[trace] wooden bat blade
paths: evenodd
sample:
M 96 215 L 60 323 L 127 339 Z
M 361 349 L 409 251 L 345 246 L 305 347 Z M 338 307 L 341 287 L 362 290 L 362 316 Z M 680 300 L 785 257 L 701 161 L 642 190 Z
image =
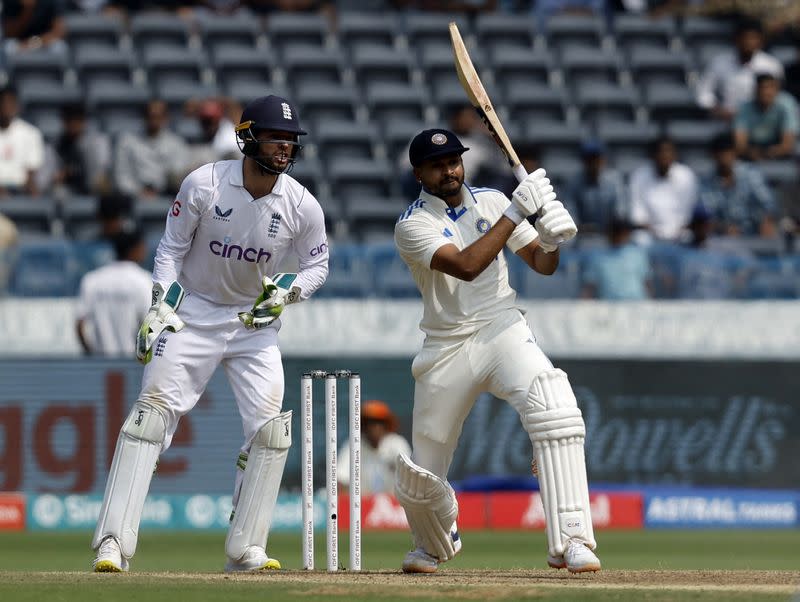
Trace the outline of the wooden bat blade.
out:
M 476 109 L 492 135 L 495 141 L 508 160 L 514 171 L 515 176 L 520 180 L 527 175 L 495 111 L 491 101 L 482 83 L 474 66 L 455 22 L 450 22 L 449 28 L 454 55 L 456 71 L 460 82 L 471 103 Z

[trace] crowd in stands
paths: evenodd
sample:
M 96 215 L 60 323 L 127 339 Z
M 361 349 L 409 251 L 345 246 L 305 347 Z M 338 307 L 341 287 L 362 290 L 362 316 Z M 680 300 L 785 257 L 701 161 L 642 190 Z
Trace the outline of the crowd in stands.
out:
M 438 84 L 436 66 L 452 73 L 451 59 L 435 64 L 436 51 L 449 44 L 445 29 L 428 48 L 428 40 L 407 39 L 398 46 L 404 30 L 368 30 L 369 16 L 359 31 L 343 19 L 348 11 L 403 20 L 422 13 L 443 26 L 451 15 L 463 21 L 480 70 L 496 71 L 489 79 L 519 155 L 528 170 L 546 167 L 583 234 L 564 253 L 568 284 L 554 294 L 615 299 L 794 296 L 800 292 L 800 269 L 792 248 L 799 221 L 797 136 L 800 129 L 800 9 L 783 0 L 535 0 L 375 0 L 370 2 L 307 0 L 211 0 L 150 2 L 143 0 L 3 0 L 0 70 L 0 292 L 8 283 L 14 246 L 27 235 L 25 204 L 56 200 L 51 222 L 83 205 L 92 227 L 50 227 L 49 234 L 93 243 L 143 215 L 153 216 L 151 231 L 157 231 L 170 199 L 187 173 L 206 162 L 240 156 L 233 128 L 249 95 L 276 92 L 298 101 L 311 135 L 295 176 L 317 194 L 329 215 L 333 245 L 384 243 L 391 238 L 393 211 L 414 200 L 418 192 L 405 155 L 406 143 L 420 127 L 446 123 L 471 150 L 463 156 L 470 183 L 511 193 L 516 183 L 488 132 L 461 92 Z M 97 113 L 91 86 L 55 87 L 79 94 L 52 99 L 58 117 L 34 110 L 24 65 L 36 76 L 59 64 L 58 79 L 83 78 L 81 57 L 103 54 L 103 46 L 80 48 L 69 27 L 83 16 L 120 24 L 115 36 L 126 36 L 134 65 L 121 85 L 147 91 L 135 111 L 104 118 Z M 208 53 L 212 78 L 203 69 L 193 90 L 210 94 L 169 94 L 182 87 L 173 80 L 159 87 L 158 77 L 170 71 L 137 45 L 135 18 L 153 13 L 168 14 L 188 32 L 201 32 L 195 42 L 184 42 L 189 53 Z M 330 96 L 304 97 L 303 64 L 293 53 L 318 34 L 317 51 L 342 61 L 333 80 L 311 67 L 306 78 L 332 84 Z M 224 62 L 237 53 L 210 46 L 208 19 L 239 16 L 252 26 L 231 43 L 250 53 L 250 62 Z M 621 22 L 668 23 L 660 59 L 636 71 L 636 60 L 658 45 L 653 29 L 643 28 L 631 47 L 624 45 Z M 375 75 L 360 63 L 361 49 L 376 55 L 381 34 L 392 52 L 413 57 L 402 80 L 383 79 L 398 63 L 376 63 Z M 561 34 L 588 37 L 591 57 L 568 63 L 572 48 L 547 28 L 563 16 L 575 16 L 580 26 Z M 381 87 L 389 98 L 426 89 L 418 116 L 379 111 Z M 603 71 L 610 44 L 614 78 L 627 77 L 622 97 L 601 96 L 609 81 L 587 79 L 588 101 L 578 75 Z M 272 43 L 270 24 L 293 14 L 319 17 L 324 24 L 290 29 L 288 43 Z M 784 284 L 778 294 L 747 292 L 764 260 L 781 262 L 772 281 Z M 698 33 L 713 32 L 715 44 L 692 47 L 690 23 Z M 351 164 L 335 164 L 366 138 L 367 152 Z M 690 91 L 692 96 L 669 105 L 665 100 L 671 87 Z M 360 171 L 373 188 L 346 185 Z M 678 79 L 660 78 L 685 57 Z M 105 48 L 111 56 L 126 49 L 116 38 Z M 331 134 L 331 124 L 338 119 L 353 131 Z M 63 57 L 63 63 L 35 60 L 42 54 Z M 557 118 L 546 123 L 538 118 L 554 107 Z M 507 58 L 521 48 L 526 54 L 518 64 Z M 361 211 L 362 206 L 385 202 L 383 210 Z M 632 109 L 621 121 L 612 109 Z M 537 284 L 520 283 L 523 296 Z M 580 20 L 581 15 L 601 18 L 600 23 Z M 496 29 L 482 17 L 497 16 Z M 246 74 L 236 80 L 234 64 Z M 570 253 L 579 265 L 571 273 Z M 542 63 L 544 81 L 535 79 Z M 709 22 L 728 26 L 703 28 Z

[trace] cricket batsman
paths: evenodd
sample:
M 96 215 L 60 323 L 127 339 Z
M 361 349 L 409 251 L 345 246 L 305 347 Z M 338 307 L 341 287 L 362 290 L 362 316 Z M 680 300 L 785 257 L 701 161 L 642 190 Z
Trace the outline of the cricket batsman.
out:
M 429 129 L 418 134 L 410 143 L 409 158 L 423 191 L 400 217 L 395 228 L 395 242 L 423 297 L 424 310 L 420 326 L 426 337 L 411 366 L 415 382 L 411 458 L 400 454 L 397 465 L 395 493 L 407 516 L 416 547 L 403 558 L 402 569 L 408 573 L 436 573 L 439 564 L 453 558 L 463 546 L 457 530 L 458 504 L 447 476 L 464 422 L 479 394 L 488 392 L 512 404 L 532 442 L 547 527 L 548 565 L 575 573 L 600 570 L 591 520 L 584 452 L 585 425 L 566 374 L 553 366 L 537 344 L 509 284 L 507 264 L 502 251 L 505 245 L 537 273 L 549 276 L 559 264 L 559 245 L 576 236 L 576 224 L 557 197 L 543 168 L 528 175 L 513 192 L 511 200 L 496 190 L 466 186 L 461 154 L 468 150 L 448 129 Z M 526 220 L 536 215 L 534 227 Z
M 299 136 L 305 135 L 293 105 L 285 99 L 272 95 L 256 99 L 245 107 L 236 131 L 244 158 L 205 164 L 186 177 L 167 215 L 166 228 L 156 252 L 152 305 L 137 334 L 137 358 L 145 364 L 141 392 L 119 434 L 92 545 L 97 554 L 92 567 L 97 572 L 126 572 L 136 549 L 143 505 L 159 455 L 169 448 L 180 418 L 194 407 L 218 365 L 222 365 L 234 394 L 242 422 L 244 438 L 238 457 L 233 499 L 233 511 L 225 545 L 226 571 L 255 571 L 280 568 L 280 563 L 266 554 L 267 537 L 291 439 L 291 411 L 283 412 L 284 376 L 278 341 L 279 319 L 285 305 L 307 299 L 325 282 L 328 272 L 328 251 L 323 212 L 315 197 L 288 174 L 300 150 Z M 271 277 L 285 259 L 295 257 L 300 272 Z

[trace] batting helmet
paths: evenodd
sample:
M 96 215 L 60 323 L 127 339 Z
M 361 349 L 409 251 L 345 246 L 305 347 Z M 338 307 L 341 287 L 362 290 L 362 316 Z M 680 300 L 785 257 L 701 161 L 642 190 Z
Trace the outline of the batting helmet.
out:
M 284 98 L 272 95 L 255 99 L 244 108 L 239 124 L 235 128 L 239 147 L 245 156 L 252 158 L 261 168 L 272 173 L 282 173 L 264 163 L 272 157 L 260 156 L 259 142 L 275 142 L 288 143 L 284 140 L 258 139 L 258 132 L 267 131 L 287 132 L 294 135 L 292 140 L 287 142 L 293 146 L 288 165 L 284 171 L 288 172 L 292 168 L 297 155 L 302 148 L 299 142 L 299 136 L 308 134 L 300 126 L 296 109 Z

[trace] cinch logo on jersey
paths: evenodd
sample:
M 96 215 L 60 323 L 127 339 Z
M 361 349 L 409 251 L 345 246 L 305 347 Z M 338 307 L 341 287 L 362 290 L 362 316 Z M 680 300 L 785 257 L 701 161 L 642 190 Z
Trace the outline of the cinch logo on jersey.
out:
M 242 260 L 253 263 L 258 263 L 263 259 L 265 263 L 269 261 L 271 257 L 271 253 L 262 248 L 257 249 L 250 247 L 243 247 L 237 244 L 231 244 L 230 240 L 227 236 L 225 242 L 213 240 L 209 243 L 209 249 L 215 255 L 227 259 Z
M 321 254 L 325 253 L 328 249 L 328 245 L 327 243 L 323 243 L 319 245 L 310 250 L 310 256 L 314 257 Z

